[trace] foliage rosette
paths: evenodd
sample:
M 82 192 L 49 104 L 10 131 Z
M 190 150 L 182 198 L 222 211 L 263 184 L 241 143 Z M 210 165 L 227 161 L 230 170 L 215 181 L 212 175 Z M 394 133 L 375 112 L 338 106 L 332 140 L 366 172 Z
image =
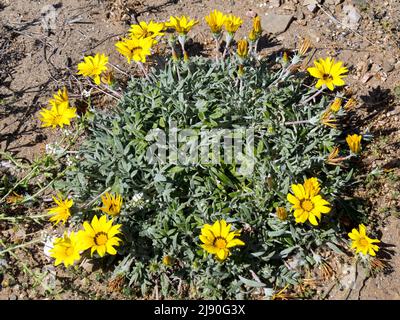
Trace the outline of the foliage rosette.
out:
M 113 219 L 122 226 L 122 244 L 117 249 L 118 264 L 115 271 L 126 276 L 130 285 L 141 289 L 141 295 L 151 294 L 156 284 L 164 297 L 188 296 L 194 298 L 248 298 L 255 294 L 264 294 L 263 289 L 281 287 L 299 282 L 303 268 L 320 263 L 317 252 L 324 244 L 336 249 L 340 211 L 335 209 L 345 187 L 351 179 L 352 170 L 326 163 L 327 157 L 339 142 L 344 143 L 340 129 L 325 126 L 320 120 L 334 98 L 325 96 L 309 99 L 317 91 L 306 85 L 306 72 L 290 72 L 290 68 L 283 69 L 270 60 L 250 58 L 244 62 L 244 71 L 239 78 L 236 60 L 228 58 L 221 63 L 209 58 L 192 57 L 189 62 L 167 62 L 164 67 L 152 71 L 148 78 L 132 78 L 117 108 L 113 110 L 91 110 L 92 114 L 88 121 L 88 134 L 78 151 L 78 160 L 67 172 L 66 179 L 58 183 L 58 188 L 69 194 L 78 202 L 87 203 L 106 190 L 123 195 L 124 202 L 120 214 Z M 209 130 L 225 130 L 232 132 L 248 129 L 254 130 L 254 149 L 250 158 L 245 154 L 236 154 L 231 162 L 226 163 L 221 146 L 219 158 L 209 163 L 196 162 L 160 161 L 149 163 L 146 154 L 155 143 L 154 136 L 156 132 L 165 132 L 168 143 L 174 127 L 179 132 L 186 130 L 198 133 Z M 310 177 L 318 177 L 322 193 L 332 207 L 331 213 L 323 216 L 317 227 L 307 223 L 296 223 L 290 204 L 286 198 L 292 184 L 299 183 Z M 242 232 L 240 238 L 246 245 L 233 248 L 228 258 L 221 262 L 203 250 L 199 238 L 202 226 L 223 219 Z M 90 207 L 73 214 L 73 220 L 81 222 L 92 218 L 95 213 Z M 166 154 L 184 154 L 194 141 L 178 141 L 178 150 L 166 150 Z M 277 208 L 286 208 L 289 213 L 286 220 L 276 216 Z M 172 263 L 162 263 L 165 256 L 171 257 Z

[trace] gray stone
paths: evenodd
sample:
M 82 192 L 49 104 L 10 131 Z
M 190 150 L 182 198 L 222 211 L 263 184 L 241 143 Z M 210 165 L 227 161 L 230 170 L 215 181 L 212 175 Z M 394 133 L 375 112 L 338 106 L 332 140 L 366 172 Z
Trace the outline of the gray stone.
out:
M 272 8 L 278 8 L 281 4 L 281 0 L 269 0 L 269 7 Z
M 345 5 L 343 8 L 344 18 L 343 16 L 342 23 L 343 25 L 353 30 L 354 30 L 358 29 L 359 23 L 361 16 L 358 10 L 352 5 Z
M 341 4 L 344 0 L 325 0 L 324 4 L 329 5 L 337 5 Z
M 394 58 L 388 58 L 390 59 L 385 59 L 385 61 L 384 61 L 382 66 L 383 70 L 387 73 L 393 71 L 395 67 L 396 61 Z
M 270 33 L 277 34 L 279 34 L 283 32 L 287 29 L 291 22 L 293 18 L 293 15 L 282 15 L 271 13 L 271 14 L 264 16 L 261 17 L 261 21 L 263 30 L 265 30 Z
M 303 5 L 304 6 L 306 6 L 309 11 L 314 13 L 315 12 L 316 12 L 318 8 L 317 4 L 320 3 L 316 0 L 304 0 Z
M 353 0 L 351 1 L 353 5 L 357 6 L 359 9 L 364 10 L 368 9 L 369 5 L 369 3 L 368 5 L 369 0 Z

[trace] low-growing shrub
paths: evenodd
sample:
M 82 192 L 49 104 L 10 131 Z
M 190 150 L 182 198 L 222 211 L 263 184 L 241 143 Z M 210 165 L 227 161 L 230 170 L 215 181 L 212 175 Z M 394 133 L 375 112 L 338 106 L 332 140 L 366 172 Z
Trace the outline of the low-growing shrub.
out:
M 150 295 L 156 286 L 164 297 L 188 296 L 194 298 L 247 298 L 254 294 L 268 295 L 268 289 L 298 283 L 303 268 L 319 263 L 318 249 L 327 244 L 333 248 L 341 233 L 334 201 L 351 179 L 352 171 L 327 161 L 335 146 L 345 141 L 333 122 L 325 121 L 333 98 L 307 85 L 308 74 L 295 70 L 301 56 L 295 54 L 294 63 L 279 63 L 266 59 L 248 58 L 241 68 L 233 56 L 217 62 L 212 58 L 193 57 L 187 62 L 171 61 L 158 70 L 152 70 L 146 78 L 132 78 L 122 99 L 115 109 L 92 110 L 88 122 L 88 134 L 78 151 L 75 162 L 68 171 L 66 179 L 58 182 L 56 188 L 73 197 L 77 204 L 71 222 L 91 221 L 100 203 L 100 195 L 106 192 L 122 195 L 121 212 L 113 219 L 122 226 L 121 244 L 117 248 L 118 265 L 115 272 L 127 276 L 129 285 L 140 288 L 143 295 Z M 287 195 L 292 192 L 291 186 L 312 177 L 317 178 L 323 199 L 329 202 L 330 212 L 323 214 L 316 227 L 307 220 L 296 223 Z M 223 220 L 230 224 L 244 245 L 229 248 L 230 255 L 222 259 L 208 253 L 199 237 L 205 224 L 212 224 Z M 342 108 L 338 113 L 338 118 L 346 111 Z

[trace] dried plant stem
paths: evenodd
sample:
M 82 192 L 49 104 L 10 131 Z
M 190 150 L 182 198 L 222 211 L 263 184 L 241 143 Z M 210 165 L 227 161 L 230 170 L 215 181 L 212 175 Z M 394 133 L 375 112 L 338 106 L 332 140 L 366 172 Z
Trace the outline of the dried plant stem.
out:
M 121 69 L 117 66 L 109 62 L 107 63 L 110 65 L 118 71 L 123 74 L 129 77 L 130 75 Z
M 323 92 L 324 88 L 325 90 L 324 86 L 322 87 L 318 90 L 318 91 L 314 93 L 315 94 L 311 96 L 299 104 L 304 105 L 305 105 L 305 104 L 314 99 Z
M 146 79 L 146 80 L 150 81 L 150 79 L 146 70 L 144 67 L 142 62 L 138 61 L 137 64 L 143 73 Z

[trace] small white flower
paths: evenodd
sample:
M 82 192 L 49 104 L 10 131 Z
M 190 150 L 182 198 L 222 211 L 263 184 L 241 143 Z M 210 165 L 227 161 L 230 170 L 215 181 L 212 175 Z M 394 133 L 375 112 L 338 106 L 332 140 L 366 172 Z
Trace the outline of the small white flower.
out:
M 73 164 L 73 162 L 70 156 L 68 154 L 66 157 L 66 165 L 68 166 L 72 166 Z
M 46 257 L 51 258 L 51 255 L 50 250 L 53 249 L 54 245 L 54 241 L 56 237 L 54 236 L 48 235 L 46 236 L 45 237 L 44 246 L 43 250 Z
M 86 98 L 90 97 L 91 95 L 91 91 L 92 89 L 88 90 L 83 90 L 82 92 L 82 96 Z

